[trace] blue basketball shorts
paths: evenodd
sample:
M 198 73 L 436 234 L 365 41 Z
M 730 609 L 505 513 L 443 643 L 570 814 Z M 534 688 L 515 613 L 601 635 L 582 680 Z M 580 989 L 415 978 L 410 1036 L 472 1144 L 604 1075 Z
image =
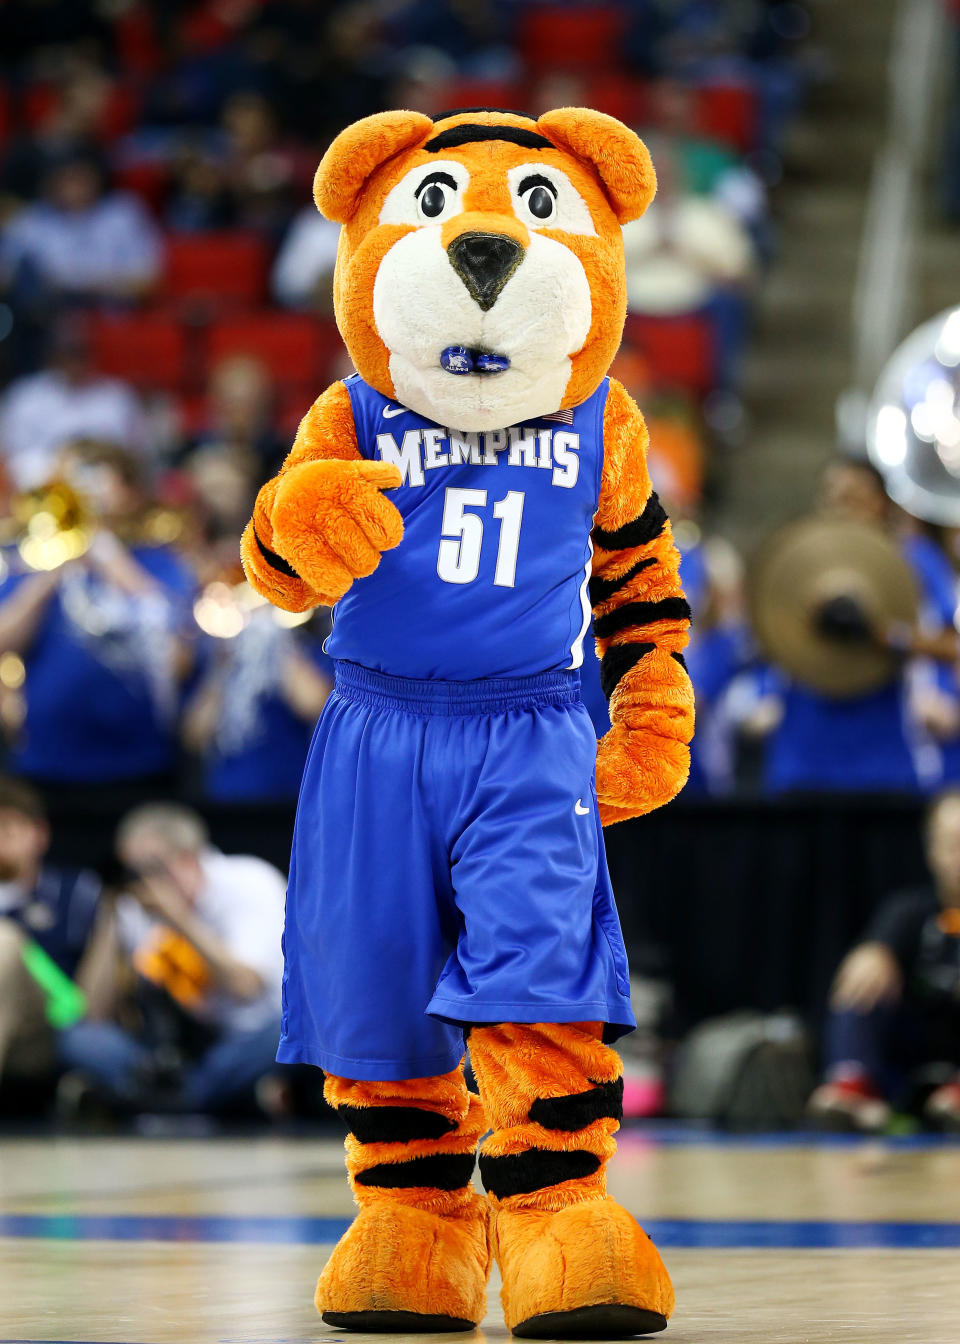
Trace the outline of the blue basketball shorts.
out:
M 607 871 L 595 793 L 596 734 L 580 697 L 578 673 L 564 672 L 523 678 L 452 682 L 400 679 L 341 661 L 306 763 L 295 828 L 284 932 L 283 1026 L 278 1061 L 309 1063 L 341 1076 L 377 1081 L 429 1076 L 455 1069 L 464 1052 L 464 1027 L 475 1022 L 605 1021 L 608 1040 L 634 1029 L 625 949 Z

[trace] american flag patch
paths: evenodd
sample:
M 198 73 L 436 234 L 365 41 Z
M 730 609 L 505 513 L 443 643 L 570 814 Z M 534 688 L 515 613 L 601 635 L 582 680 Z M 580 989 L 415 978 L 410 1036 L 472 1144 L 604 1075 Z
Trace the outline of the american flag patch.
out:
M 546 420 L 572 425 L 574 417 L 574 412 L 573 408 L 567 408 L 541 417 Z

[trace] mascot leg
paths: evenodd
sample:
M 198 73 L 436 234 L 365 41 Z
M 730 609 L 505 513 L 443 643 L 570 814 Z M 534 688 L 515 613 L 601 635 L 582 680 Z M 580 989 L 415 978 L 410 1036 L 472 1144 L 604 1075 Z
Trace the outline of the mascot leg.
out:
M 619 1056 L 601 1041 L 601 1024 L 584 1022 L 556 1025 L 501 1024 L 472 1028 L 469 1040 L 471 1058 L 492 1132 L 481 1148 L 480 1171 L 494 1210 L 493 1248 L 503 1279 L 502 1299 L 507 1325 L 518 1336 L 538 1338 L 618 1338 L 664 1330 L 675 1301 L 671 1281 L 655 1247 L 631 1215 L 606 1194 L 605 1168 L 616 1147 L 614 1136 L 621 1116 L 622 1080 Z
M 347 1170 L 359 1212 L 319 1277 L 315 1301 L 325 1323 L 354 1330 L 421 1333 L 471 1330 L 486 1314 L 486 1284 L 490 1267 L 488 1202 L 471 1187 L 478 1140 L 486 1127 L 480 1098 L 468 1091 L 461 1068 L 438 1077 L 391 1082 L 355 1081 L 328 1075 L 324 1095 L 348 1125 Z

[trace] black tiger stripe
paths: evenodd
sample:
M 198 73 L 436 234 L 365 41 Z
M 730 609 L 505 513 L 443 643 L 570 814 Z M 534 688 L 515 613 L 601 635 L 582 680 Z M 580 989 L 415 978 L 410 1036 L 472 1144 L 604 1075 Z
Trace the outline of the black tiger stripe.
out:
M 417 1140 L 435 1139 L 444 1136 L 457 1128 L 456 1122 L 439 1113 L 408 1106 L 368 1106 L 358 1107 L 341 1105 L 336 1109 L 356 1139 L 362 1144 L 398 1142 L 408 1143 Z
M 431 114 L 431 119 L 436 123 L 440 122 L 455 116 L 482 113 L 493 113 L 521 117 L 534 123 L 537 119 L 525 112 L 513 109 L 494 107 L 478 107 L 472 107 L 451 109 L 435 114 Z
M 660 535 L 668 519 L 656 492 L 652 492 L 641 514 L 612 532 L 595 525 L 592 535 L 595 544 L 608 551 L 630 549 L 645 545 Z
M 566 1181 L 591 1175 L 600 1167 L 600 1159 L 594 1154 L 586 1151 L 556 1152 L 533 1148 L 519 1154 L 503 1156 L 486 1156 L 481 1154 L 479 1161 L 481 1178 L 487 1191 L 500 1200 L 514 1195 L 527 1194 Z
M 596 1084 L 585 1092 L 552 1098 L 539 1098 L 532 1105 L 529 1112 L 530 1120 L 548 1129 L 571 1132 L 583 1129 L 599 1118 L 611 1118 L 622 1121 L 624 1085 L 622 1077 L 612 1081 Z
M 663 620 L 690 620 L 691 610 L 685 598 L 678 596 L 671 596 L 653 601 L 640 601 L 628 603 L 609 612 L 595 621 L 595 635 L 600 638 L 607 638 L 630 627 L 644 625 Z
M 609 700 L 618 683 L 626 673 L 648 653 L 655 649 L 656 645 L 651 642 L 636 642 L 610 647 L 601 662 L 601 684 L 604 695 Z
M 505 141 L 530 149 L 538 150 L 555 148 L 552 142 L 537 133 L 527 129 L 508 125 L 497 125 L 489 126 L 480 124 L 464 123 L 442 131 L 421 147 L 428 152 L 436 153 L 442 150 L 457 148 L 465 144 L 486 141 Z
M 656 564 L 656 557 L 645 557 L 627 569 L 623 574 L 611 579 L 604 579 L 597 577 L 591 578 L 589 585 L 589 593 L 592 606 L 607 600 L 624 587 L 636 574 Z
M 683 654 L 679 652 L 673 652 L 670 656 L 687 672 L 687 665 Z
M 288 577 L 299 578 L 297 572 L 280 555 L 266 547 L 259 537 L 254 527 L 253 534 L 256 545 L 263 559 L 273 568 Z
M 476 1157 L 472 1152 L 467 1154 L 431 1154 L 396 1163 L 382 1163 L 356 1174 L 355 1181 L 364 1186 L 395 1189 L 421 1187 L 454 1190 L 466 1186 L 472 1177 Z

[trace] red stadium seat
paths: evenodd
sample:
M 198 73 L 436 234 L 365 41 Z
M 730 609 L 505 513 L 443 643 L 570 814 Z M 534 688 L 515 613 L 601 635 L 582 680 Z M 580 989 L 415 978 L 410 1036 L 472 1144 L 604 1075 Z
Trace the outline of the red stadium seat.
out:
M 750 85 L 736 83 L 705 85 L 698 90 L 696 115 L 697 127 L 704 135 L 724 143 L 742 152 L 748 152 L 756 148 L 758 136 L 759 118 L 756 92 Z
M 618 7 L 605 5 L 559 5 L 537 4 L 525 7 L 520 25 L 520 48 L 527 66 L 532 70 L 610 70 L 620 66 L 620 41 L 625 27 L 625 16 Z
M 187 371 L 187 336 L 184 325 L 174 316 L 160 311 L 134 314 L 106 315 L 97 318 L 93 327 L 94 346 L 98 367 L 106 374 L 125 379 L 144 389 L 176 389 L 182 384 Z
M 189 300 L 211 306 L 258 305 L 266 296 L 268 261 L 268 246 L 258 235 L 224 231 L 169 237 L 167 244 L 167 295 L 176 300 Z
M 676 316 L 651 316 L 640 314 L 629 314 L 624 332 L 646 358 L 654 381 L 667 386 L 681 386 L 703 396 L 713 386 L 716 372 L 716 356 L 713 327 L 708 317 L 701 313 Z
M 308 315 L 268 311 L 213 323 L 206 334 L 205 351 L 207 368 L 230 354 L 250 354 L 261 360 L 270 370 L 279 390 L 291 391 L 302 398 L 301 416 L 323 388 L 325 369 L 341 343 L 335 324 Z
M 441 97 L 442 110 L 473 107 L 494 107 L 524 111 L 527 94 L 521 86 L 507 81 L 476 79 L 459 79 L 444 88 Z
M 163 162 L 150 160 L 137 160 L 124 165 L 116 170 L 113 175 L 114 186 L 119 189 L 129 191 L 141 197 L 151 210 L 159 215 L 171 185 L 171 174 L 169 166 Z
M 650 105 L 649 89 L 644 81 L 630 76 L 611 73 L 592 76 L 585 86 L 584 105 L 613 116 L 633 127 L 642 126 L 649 119 Z

